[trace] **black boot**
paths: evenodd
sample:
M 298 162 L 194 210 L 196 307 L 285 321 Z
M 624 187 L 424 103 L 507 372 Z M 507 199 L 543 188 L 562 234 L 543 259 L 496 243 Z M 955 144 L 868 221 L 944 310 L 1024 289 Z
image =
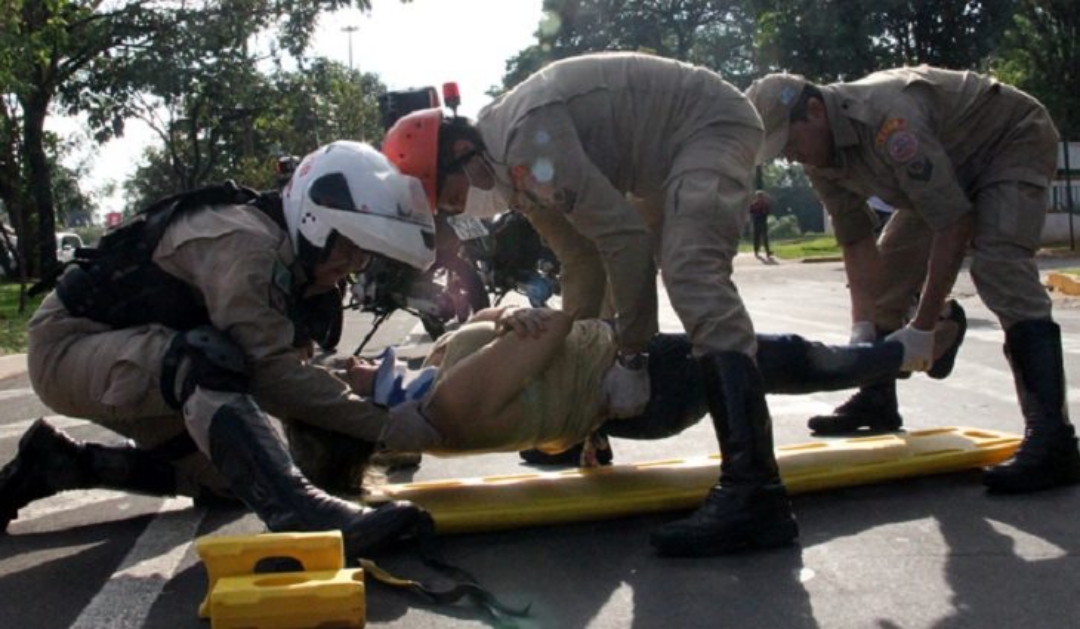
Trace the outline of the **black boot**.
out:
M 887 343 L 835 346 L 809 341 L 799 335 L 768 335 L 758 334 L 757 364 L 768 393 L 799 394 L 847 389 L 869 382 L 873 383 L 885 378 L 895 377 L 903 361 L 903 346 L 898 343 Z
M 389 503 L 376 509 L 361 507 L 332 496 L 314 486 L 297 468 L 266 417 L 247 395 L 236 395 L 231 402 L 219 407 L 210 421 L 208 435 L 211 461 L 229 482 L 235 493 L 255 512 L 271 531 L 280 532 L 288 531 L 307 532 L 339 530 L 343 533 L 347 557 L 356 558 L 412 533 L 426 513 L 420 508 L 408 502 Z
M 0 532 L 6 531 L 8 523 L 17 517 L 18 510 L 33 502 L 67 490 L 97 488 L 114 489 L 157 496 L 171 496 L 176 494 L 175 473 L 172 466 L 145 451 L 129 445 L 108 445 L 82 442 L 72 438 L 43 419 L 38 419 L 20 439 L 17 457 L 0 471 Z
M 904 422 L 898 411 L 898 403 L 896 395 L 896 376 L 903 377 L 910 375 L 905 372 L 892 377 L 884 377 L 871 384 L 864 385 L 854 395 L 828 415 L 815 416 L 809 419 L 808 426 L 813 433 L 822 436 L 849 434 L 865 429 L 869 432 L 890 432 L 899 430 Z M 952 372 L 957 354 L 965 338 L 967 326 L 966 313 L 957 300 L 949 300 L 939 322 L 935 336 L 934 361 L 927 373 L 930 378 L 939 379 L 947 378 Z M 893 357 L 889 356 L 874 364 L 874 359 L 868 357 L 861 367 L 866 377 L 893 369 Z M 885 338 L 887 331 L 878 329 L 878 339 Z M 942 326 L 943 322 L 953 326 L 951 333 Z
M 952 372 L 957 354 L 966 334 L 967 326 L 966 313 L 957 300 L 947 300 L 945 310 L 939 321 L 950 321 L 956 325 L 956 340 L 950 345 L 936 358 L 930 369 L 926 372 L 929 377 L 935 379 L 943 379 L 949 376 Z M 935 344 L 935 355 L 939 352 Z
M 724 352 L 707 355 L 700 359 L 709 408 L 720 443 L 721 457 L 720 482 L 712 488 L 703 505 L 687 518 L 664 525 L 651 536 L 651 543 L 661 554 L 677 556 L 701 556 L 727 553 L 746 548 L 766 548 L 788 544 L 798 536 L 798 530 L 785 489 L 780 478 L 773 448 L 771 424 L 760 373 L 750 358 L 740 353 Z
M 861 385 L 865 387 L 894 378 L 899 374 L 904 354 L 903 346 L 897 342 L 880 342 L 838 346 L 809 341 L 798 335 L 769 335 L 759 334 L 757 360 L 768 393 L 798 394 L 845 389 Z M 967 326 L 965 312 L 958 302 L 950 300 L 944 315 L 935 330 L 934 349 L 935 359 L 927 373 L 931 378 L 940 379 L 947 377 L 952 371 L 958 351 L 964 340 Z M 892 400 L 888 405 L 895 409 L 895 390 L 887 393 Z
M 1060 327 L 1050 319 L 1018 322 L 1006 331 L 1005 352 L 1011 366 L 1025 425 L 1024 439 L 1014 457 L 1004 463 L 987 470 L 984 476 L 984 483 L 990 491 L 1001 493 L 1024 493 L 1080 482 L 1080 454 L 1074 427 L 1069 421 L 1065 393 L 1065 382 Z
M 898 403 L 896 395 L 896 379 L 888 378 L 873 384 L 863 386 L 845 402 L 836 408 L 832 414 L 811 417 L 808 422 L 808 426 L 813 433 L 819 435 L 851 434 L 865 428 L 872 432 L 886 432 L 899 430 L 902 425 L 902 419 L 898 411 Z

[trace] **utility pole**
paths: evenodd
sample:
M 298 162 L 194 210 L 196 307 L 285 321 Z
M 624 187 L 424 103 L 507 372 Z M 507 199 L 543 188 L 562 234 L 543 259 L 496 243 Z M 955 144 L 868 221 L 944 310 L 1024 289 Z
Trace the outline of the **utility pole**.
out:
M 348 34 L 348 59 L 350 72 L 353 68 L 353 49 L 352 45 L 353 39 L 353 33 L 359 30 L 359 27 L 354 25 L 349 25 L 341 28 L 342 31 Z

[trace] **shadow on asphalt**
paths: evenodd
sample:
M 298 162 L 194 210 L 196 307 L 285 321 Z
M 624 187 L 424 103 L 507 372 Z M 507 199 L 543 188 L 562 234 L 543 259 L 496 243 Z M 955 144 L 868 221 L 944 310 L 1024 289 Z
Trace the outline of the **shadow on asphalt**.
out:
M 1072 517 L 1056 517 L 1066 490 L 1006 498 L 987 496 L 981 486 L 978 471 L 799 496 L 793 502 L 803 530 L 799 546 L 707 559 L 669 559 L 656 556 L 647 545 L 649 532 L 672 517 L 647 517 L 500 533 L 453 536 L 441 540 L 447 559 L 473 573 L 510 606 L 531 605 L 531 617 L 512 625 L 488 620 L 489 626 L 548 627 L 709 627 L 742 626 L 800 628 L 818 627 L 804 581 L 815 577 L 804 569 L 803 554 L 826 544 L 841 566 L 849 556 L 853 570 L 881 574 L 881 562 L 920 559 L 919 540 L 844 540 L 900 522 L 925 520 L 936 525 L 928 528 L 935 544 L 925 554 L 937 556 L 941 537 L 946 545 L 943 575 L 926 575 L 931 580 L 944 579 L 951 591 L 955 614 L 937 623 L 937 627 L 1020 626 L 1038 610 L 1054 609 L 1067 619 L 1078 603 L 1069 568 L 1080 548 Z M 434 607 L 400 591 L 375 586 L 368 600 L 370 622 L 391 622 L 417 606 L 454 618 L 484 619 L 478 609 Z M 420 563 L 404 554 L 382 560 L 386 567 L 409 575 L 432 576 Z M 1017 534 L 1034 537 L 1038 546 L 1062 549 L 1044 557 L 1020 556 L 1013 545 Z M 877 626 L 898 627 L 901 620 L 882 617 Z M 907 584 L 884 582 L 878 588 L 904 588 Z M 816 583 L 815 588 L 843 587 L 842 583 Z
M 1053 618 L 1080 617 L 1080 605 L 1071 576 L 1080 545 L 1075 529 L 1075 488 L 1002 498 L 985 495 L 977 471 L 798 496 L 793 500 L 801 528 L 800 545 L 775 550 L 704 559 L 669 559 L 656 556 L 648 545 L 648 533 L 675 514 L 496 533 L 450 536 L 440 540 L 446 560 L 474 574 L 507 605 L 531 605 L 531 616 L 514 624 L 495 622 L 474 606 L 434 607 L 413 594 L 370 584 L 367 598 L 369 623 L 398 621 L 411 609 L 426 609 L 440 616 L 501 627 L 759 627 L 818 628 L 808 587 L 831 604 L 860 605 L 857 597 L 845 602 L 843 588 L 862 574 L 880 576 L 891 562 L 931 561 L 942 554 L 940 573 L 925 574 L 929 584 L 942 580 L 951 593 L 952 616 L 937 620 L 933 627 L 1025 626 L 1051 609 Z M 15 569 L 0 579 L 0 600 L 5 601 L 4 627 L 42 626 L 41 601 L 26 600 L 30 593 L 63 591 L 64 602 L 49 617 L 50 626 L 67 627 L 113 573 L 153 514 L 65 529 L 65 524 L 87 517 L 76 509 L 59 515 L 46 532 L 0 536 L 0 562 Z M 207 626 L 196 619 L 194 606 L 206 589 L 205 571 L 195 558 L 189 558 L 152 607 L 144 626 Z M 251 528 L 243 509 L 217 509 L 206 514 L 198 534 L 227 534 Z M 384 567 L 407 576 L 447 586 L 409 550 L 378 558 Z M 804 556 L 810 553 L 815 566 L 833 566 L 844 573 L 844 581 L 829 580 L 804 567 Z M 915 538 L 891 538 L 890 524 L 918 522 Z M 921 584 L 883 582 L 869 586 L 898 592 Z M 901 627 L 903 618 L 891 619 L 884 609 L 876 627 Z M 118 497 L 117 511 L 127 508 Z

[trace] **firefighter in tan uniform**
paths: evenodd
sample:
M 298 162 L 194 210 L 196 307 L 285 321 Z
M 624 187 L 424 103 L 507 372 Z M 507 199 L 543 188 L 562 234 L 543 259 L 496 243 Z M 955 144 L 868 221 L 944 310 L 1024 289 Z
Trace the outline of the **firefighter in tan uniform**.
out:
M 983 75 L 920 66 L 876 72 L 856 82 L 817 86 L 796 75 L 775 74 L 756 81 L 746 92 L 761 114 L 767 133 L 763 161 L 782 156 L 803 164 L 820 199 L 832 217 L 843 252 L 852 296 L 853 342 L 885 334 L 904 343 L 919 359 L 908 362 L 907 370 L 928 370 L 928 335 L 957 276 L 968 246 L 975 252 L 969 269 L 980 296 L 1005 329 L 1005 353 L 1012 370 L 1026 426 L 1024 442 L 1013 459 L 987 471 L 984 480 L 990 491 L 1021 492 L 1080 482 L 1080 460 L 1074 428 L 1068 420 L 1060 327 L 1051 319 L 1051 301 L 1040 281 L 1035 258 L 1047 207 L 1049 183 L 1055 168 L 1057 133 L 1045 108 L 1029 95 Z M 811 429 L 828 434 L 860 428 L 897 429 L 901 423 L 895 395 L 895 379 L 865 388 L 831 415 L 811 419 Z M 875 247 L 872 219 L 864 203 L 872 194 L 898 208 Z M 917 293 L 919 302 L 910 322 L 904 316 Z
M 0 523 L 3 529 L 28 502 L 71 488 L 104 487 L 162 495 L 236 495 L 274 531 L 343 530 L 348 552 L 359 553 L 407 533 L 423 512 L 407 502 L 369 510 L 335 498 L 314 487 L 296 467 L 263 411 L 353 437 L 370 450 L 372 442 L 397 439 L 390 413 L 351 393 L 347 384 L 326 369 L 305 363 L 293 340 L 297 330 L 290 316 L 300 300 L 333 288 L 348 273 L 357 271 L 374 255 L 383 255 L 423 268 L 433 261 L 431 214 L 419 182 L 398 172 L 378 151 L 359 143 L 337 142 L 310 154 L 299 167 L 282 199 L 267 204 L 194 205 L 169 217 L 152 253 L 153 285 L 126 290 L 102 283 L 93 264 L 69 269 L 29 323 L 29 375 L 36 393 L 53 411 L 90 420 L 131 439 L 127 446 L 77 442 L 41 419 L 21 439 L 18 456 L 0 472 Z M 173 316 L 186 308 L 197 315 L 184 324 Z M 128 305 L 110 311 L 110 302 Z
M 748 546 L 773 546 L 792 542 L 798 532 L 774 457 L 770 418 L 755 357 L 756 349 L 753 325 L 732 281 L 732 265 L 751 192 L 751 177 L 762 138 L 761 121 L 741 93 L 710 70 L 653 56 L 609 52 L 555 61 L 482 110 L 475 125 L 459 117 L 444 119 L 440 108 L 403 116 L 388 133 L 382 149 L 403 172 L 419 177 L 440 209 L 482 216 L 509 207 L 525 214 L 561 259 L 566 307 L 576 318 L 598 316 L 606 285 L 616 310 L 618 358 L 602 382 L 613 417 L 637 415 L 648 402 L 647 343 L 657 329 L 655 275 L 658 264 L 669 296 L 689 336 L 708 383 L 709 403 L 724 460 L 720 480 L 700 510 L 687 519 L 665 525 L 651 539 L 662 553 L 681 555 L 714 554 Z

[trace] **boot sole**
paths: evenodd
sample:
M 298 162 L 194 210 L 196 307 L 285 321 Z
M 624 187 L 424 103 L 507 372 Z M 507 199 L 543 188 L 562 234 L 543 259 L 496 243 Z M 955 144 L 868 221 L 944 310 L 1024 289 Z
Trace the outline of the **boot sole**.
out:
M 51 427 L 42 419 L 37 419 L 19 440 L 16 457 L 0 470 L 0 488 L 6 488 L 9 483 L 18 482 L 18 476 L 22 473 L 25 462 L 22 456 L 29 453 L 33 448 L 33 444 L 43 432 L 52 432 Z M 25 506 L 34 500 L 49 496 L 44 495 L 35 498 L 10 510 L 0 511 L 0 534 L 6 533 L 8 525 L 17 518 L 19 509 Z
M 377 508 L 363 516 L 354 528 L 342 531 L 344 540 L 346 558 L 353 560 L 376 553 L 414 534 L 421 527 L 425 518 L 430 519 L 430 515 L 413 505 L 406 506 L 390 503 Z M 429 526 L 434 527 L 433 521 Z
M 1031 493 L 1080 484 L 1080 467 L 1074 469 L 1056 470 L 1047 477 L 1037 482 L 1031 482 L 1023 483 L 1019 481 L 994 481 L 992 476 L 984 476 L 983 482 L 988 493 L 999 495 L 1013 495 Z
M 16 478 L 20 472 L 21 465 L 19 459 L 14 459 L 0 470 L 0 495 L 2 495 L 8 484 L 12 482 L 16 482 Z M 0 534 L 6 533 L 8 526 L 12 520 L 16 519 L 18 514 L 18 507 L 12 509 L 0 510 Z
M 900 432 L 902 429 L 902 420 L 895 423 L 881 424 L 876 424 L 869 422 L 864 422 L 860 424 L 844 426 L 841 428 L 814 428 L 809 426 L 811 433 L 816 436 L 863 436 Z
M 746 539 L 733 539 L 729 538 L 717 540 L 699 539 L 695 542 L 668 546 L 656 539 L 652 540 L 652 544 L 661 555 L 675 557 L 698 557 L 722 555 L 751 550 L 760 550 L 792 545 L 798 537 L 798 524 L 793 518 L 784 522 L 754 531 Z
M 927 372 L 928 376 L 933 379 L 943 379 L 949 376 L 953 370 L 956 357 L 966 335 L 967 325 L 966 313 L 955 300 L 950 300 L 952 309 L 948 319 L 956 323 L 958 327 L 957 337 L 952 345 L 943 355 L 938 358 Z

